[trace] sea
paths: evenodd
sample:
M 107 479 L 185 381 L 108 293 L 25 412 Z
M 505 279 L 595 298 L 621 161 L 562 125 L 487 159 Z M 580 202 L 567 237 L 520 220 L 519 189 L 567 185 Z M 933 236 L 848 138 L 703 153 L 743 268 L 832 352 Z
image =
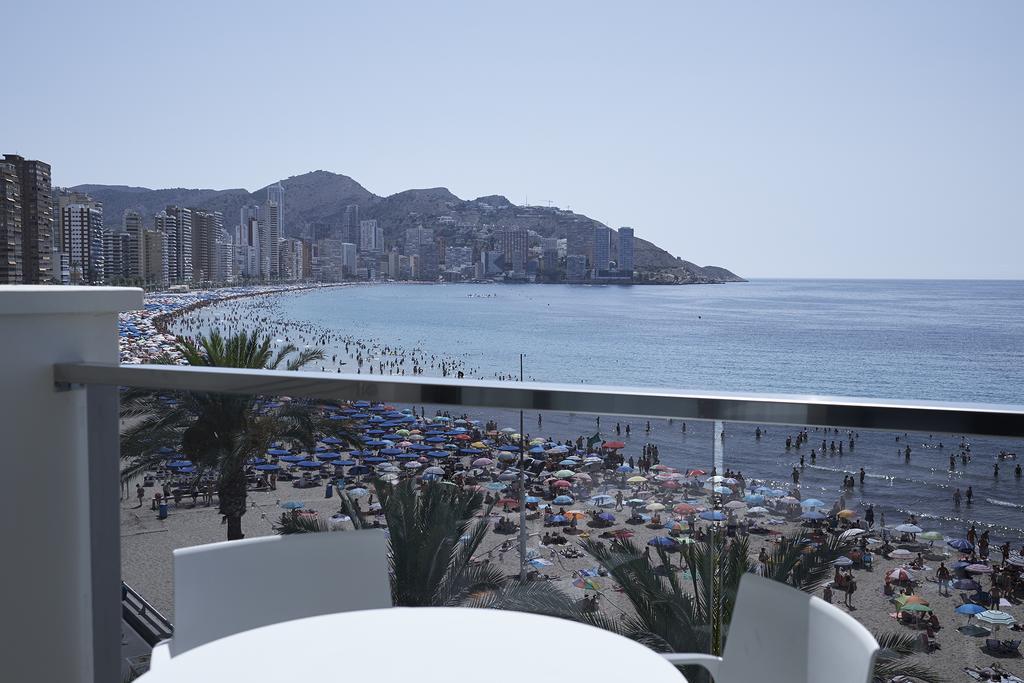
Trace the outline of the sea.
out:
M 386 284 L 332 288 L 228 302 L 199 310 L 189 331 L 250 323 L 292 342 L 324 340 L 328 356 L 336 354 L 344 372 L 355 370 L 338 339 L 364 344 L 366 360 L 412 353 L 439 363 L 425 374 L 437 374 L 440 361 L 447 358 L 470 378 L 518 380 L 521 362 L 526 381 L 758 393 L 845 396 L 1020 405 L 1024 402 L 1024 281 L 824 280 L 765 280 L 717 285 L 683 286 L 593 286 L 484 284 Z M 1024 465 L 1024 441 L 955 434 L 908 434 L 859 430 L 851 452 L 847 433 L 810 428 L 808 445 L 787 451 L 784 441 L 803 427 L 725 423 L 723 440 L 710 422 L 654 419 L 620 416 L 546 413 L 525 415 L 526 432 L 558 440 L 597 435 L 626 442 L 625 455 L 638 457 L 644 444 L 657 444 L 662 462 L 678 468 L 729 469 L 788 489 L 797 466 L 802 495 L 835 502 L 842 494 L 847 507 L 863 510 L 869 503 L 893 525 L 913 514 L 923 527 L 961 538 L 971 524 L 990 530 L 993 541 L 1024 541 L 1024 480 L 1014 477 L 1015 460 L 996 460 L 1000 452 L 1016 453 Z M 465 409 L 474 419 L 494 419 L 518 430 L 519 412 Z M 953 490 L 973 487 L 973 503 L 954 507 Z M 857 473 L 864 467 L 865 483 L 843 490 L 843 475 Z M 844 444 L 844 453 L 821 452 L 822 440 Z M 961 443 L 970 445 L 969 461 L 963 462 Z M 287 330 L 306 330 L 293 338 Z

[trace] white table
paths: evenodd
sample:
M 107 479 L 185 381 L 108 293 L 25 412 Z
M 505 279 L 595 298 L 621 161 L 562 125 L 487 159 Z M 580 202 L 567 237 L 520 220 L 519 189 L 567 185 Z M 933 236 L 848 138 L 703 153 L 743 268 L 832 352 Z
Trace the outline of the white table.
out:
M 365 681 L 385 680 L 400 683 L 425 683 L 476 680 L 492 683 L 522 683 L 526 681 L 642 681 L 646 683 L 687 683 L 681 673 L 659 655 L 636 642 L 584 624 L 526 613 L 485 609 L 451 608 L 394 608 L 323 615 L 252 629 L 201 646 L 164 661 L 138 680 L 144 683 L 221 682 L 231 680 L 259 683 L 328 681 L 340 675 L 348 680 Z

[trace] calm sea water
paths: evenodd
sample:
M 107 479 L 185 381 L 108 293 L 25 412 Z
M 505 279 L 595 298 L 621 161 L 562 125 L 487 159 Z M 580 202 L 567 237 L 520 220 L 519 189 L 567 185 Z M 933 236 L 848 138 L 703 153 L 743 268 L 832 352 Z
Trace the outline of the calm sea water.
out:
M 519 376 L 519 353 L 525 353 L 525 377 L 539 381 L 665 387 L 680 389 L 833 395 L 1024 404 L 1024 282 L 763 280 L 744 284 L 679 287 L 626 287 L 403 284 L 329 289 L 279 297 L 272 304 L 235 302 L 230 314 L 250 319 L 263 315 L 285 326 L 292 324 L 465 361 L 475 377 Z M 867 481 L 846 496 L 850 508 L 872 503 L 894 523 L 915 512 L 924 526 L 960 536 L 972 521 L 991 529 L 993 538 L 1024 539 L 1024 483 L 1013 476 L 1014 461 L 1004 462 L 998 479 L 992 475 L 998 451 L 1016 451 L 1024 461 L 1024 442 L 971 437 L 972 461 L 949 472 L 949 455 L 959 453 L 960 434 L 909 435 L 897 443 L 895 433 L 862 431 L 855 450 L 809 462 L 810 448 L 843 436 L 812 431 L 801 482 L 805 496 L 838 499 L 843 473 L 865 468 Z M 616 422 L 633 427 L 626 453 L 638 455 L 642 443 L 658 443 L 664 463 L 678 467 L 711 466 L 714 451 L 713 424 L 689 422 L 684 435 L 679 421 L 653 420 L 650 434 L 638 418 L 602 416 L 601 434 L 612 437 Z M 729 425 L 721 453 L 724 466 L 786 485 L 800 452 L 784 450 L 784 440 L 798 429 L 769 425 L 766 438 L 754 440 L 754 425 Z M 550 413 L 539 428 L 535 414 L 527 417 L 527 431 L 559 439 L 597 432 L 594 416 Z M 518 413 L 470 410 L 471 415 L 518 426 Z M 975 504 L 954 509 L 951 491 L 973 485 Z M 897 451 L 909 442 L 914 452 L 909 463 Z M 216 307 L 203 313 L 209 318 L 219 315 Z

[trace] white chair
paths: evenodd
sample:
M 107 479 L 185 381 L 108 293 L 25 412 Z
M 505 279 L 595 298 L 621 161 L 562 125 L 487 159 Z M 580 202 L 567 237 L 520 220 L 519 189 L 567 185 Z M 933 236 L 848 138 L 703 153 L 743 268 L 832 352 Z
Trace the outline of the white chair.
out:
M 368 530 L 274 536 L 217 543 L 174 550 L 174 636 L 154 648 L 150 666 L 155 669 L 164 660 L 216 639 L 269 624 L 324 614 L 392 607 L 384 531 Z
M 701 666 L 710 672 L 716 683 L 815 683 L 826 680 L 832 683 L 866 683 L 870 681 L 878 645 L 872 634 L 848 614 L 817 598 L 773 580 L 747 574 L 742 578 L 727 638 L 723 657 L 692 653 L 675 653 L 664 655 L 674 665 L 692 664 Z

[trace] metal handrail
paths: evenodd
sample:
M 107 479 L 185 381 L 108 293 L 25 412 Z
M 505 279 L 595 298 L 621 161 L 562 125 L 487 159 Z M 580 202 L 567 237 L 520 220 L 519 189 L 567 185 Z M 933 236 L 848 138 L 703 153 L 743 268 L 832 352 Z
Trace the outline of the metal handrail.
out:
M 1024 406 L 893 401 L 864 398 L 670 391 L 646 388 L 603 387 L 527 382 L 506 383 L 422 377 L 401 377 L 179 366 L 70 363 L 54 365 L 54 380 L 57 385 L 109 385 L 172 391 L 192 391 L 249 394 L 344 400 L 365 400 L 395 403 L 513 409 L 742 422 L 766 424 L 820 426 L 1016 437 L 1024 436 Z

